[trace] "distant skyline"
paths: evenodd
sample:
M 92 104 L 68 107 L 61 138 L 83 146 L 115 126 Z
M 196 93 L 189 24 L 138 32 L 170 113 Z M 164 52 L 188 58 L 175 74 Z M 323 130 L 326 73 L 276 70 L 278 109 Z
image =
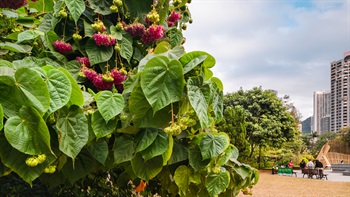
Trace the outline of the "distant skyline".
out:
M 246 90 L 261 86 L 264 90 L 271 89 L 278 91 L 278 96 L 290 95 L 291 100 L 303 116 L 302 121 L 313 114 L 313 92 L 320 90 L 330 90 L 330 62 L 342 59 L 344 52 L 350 51 L 350 0 L 222 0 L 193 0 L 189 7 L 194 22 L 183 33 L 186 38 L 185 49 L 189 51 L 199 50 L 209 52 L 216 60 L 216 64 L 213 69 L 214 75 L 222 80 L 224 85 L 224 93 L 234 92 L 240 89 Z

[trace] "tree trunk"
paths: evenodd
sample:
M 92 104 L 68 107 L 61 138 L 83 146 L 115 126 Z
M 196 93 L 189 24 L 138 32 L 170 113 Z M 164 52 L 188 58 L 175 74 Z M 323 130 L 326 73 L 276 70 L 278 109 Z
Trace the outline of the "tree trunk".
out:
M 259 149 L 258 162 L 258 169 L 260 170 L 261 156 L 261 145 L 259 145 Z

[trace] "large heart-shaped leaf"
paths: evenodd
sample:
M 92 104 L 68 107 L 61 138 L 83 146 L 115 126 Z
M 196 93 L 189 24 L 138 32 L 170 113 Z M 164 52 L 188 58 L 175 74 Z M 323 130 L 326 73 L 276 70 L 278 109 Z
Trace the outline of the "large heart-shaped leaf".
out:
M 91 65 L 98 64 L 98 63 L 107 62 L 112 56 L 114 51 L 112 46 L 98 46 L 92 37 L 86 43 L 86 52 L 89 58 Z
M 97 139 L 104 137 L 114 132 L 115 128 L 116 130 L 117 123 L 115 119 L 112 119 L 108 122 L 106 122 L 99 111 L 100 110 L 98 110 L 94 112 L 92 116 L 92 122 L 91 124 L 94 132 Z
M 229 145 L 230 140 L 226 133 L 220 132 L 222 133 L 214 134 L 209 134 L 203 137 L 201 142 L 199 146 L 200 148 L 203 159 L 207 159 L 219 156 L 220 154 L 224 152 Z
M 209 54 L 205 52 L 201 51 L 194 51 L 187 53 L 181 57 L 180 62 L 187 68 L 183 70 L 189 71 L 190 70 L 199 64 L 202 63 L 205 68 L 210 68 L 214 66 L 215 64 L 215 58 Z M 203 62 L 203 57 L 206 57 Z
M 28 157 L 29 156 L 25 154 L 12 147 L 8 142 L 5 137 L 1 132 L 0 134 L 0 157 L 1 161 L 4 165 L 8 167 L 17 174 L 25 181 L 29 184 L 32 185 L 32 181 L 39 177 L 42 172 L 43 172 L 45 167 L 49 165 L 53 161 L 55 160 L 55 156 L 51 155 L 47 155 L 46 159 L 43 163 L 33 167 L 28 166 L 25 161 Z
M 66 76 L 69 78 L 72 88 L 71 95 L 69 101 L 67 105 L 69 106 L 73 105 L 82 106 L 84 103 L 84 97 L 82 91 L 79 86 L 75 80 L 68 71 L 61 67 L 58 69 L 67 75 Z
M 95 99 L 97 104 L 97 106 L 102 116 L 105 120 L 107 122 L 111 119 L 120 114 L 123 109 L 124 105 L 124 99 L 122 95 L 118 93 L 114 93 L 110 91 L 102 91 L 95 95 Z
M 103 15 L 107 15 L 111 14 L 110 6 L 112 5 L 112 1 L 106 0 L 88 0 L 90 6 L 93 10 L 95 12 Z
M 18 150 L 26 154 L 35 155 L 51 152 L 50 140 L 50 136 L 49 131 L 45 122 L 35 108 L 27 106 L 23 106 L 19 111 L 18 116 L 14 116 L 10 118 L 6 121 L 4 129 L 6 138 L 11 145 Z
M 125 2 L 128 8 L 132 19 L 140 18 L 138 19 L 140 19 L 144 17 L 144 15 L 148 13 L 152 8 L 153 0 L 145 0 L 141 1 L 137 0 L 129 0 Z
M 223 118 L 223 94 L 222 90 L 219 90 L 216 85 L 212 84 L 211 87 L 212 87 L 213 95 L 213 104 L 212 102 L 213 111 L 218 122 L 220 122 Z
M 130 97 L 129 100 L 129 104 L 130 112 L 132 113 L 133 117 L 133 121 L 137 126 L 145 128 L 150 127 L 154 127 L 158 128 L 165 127 L 171 120 L 171 112 L 170 105 L 157 112 L 154 115 L 152 108 L 148 102 L 140 86 L 136 84 L 136 86 L 132 92 Z
M 70 157 L 74 159 L 85 145 L 87 143 L 89 135 L 87 119 L 81 108 L 73 104 L 70 108 L 64 107 L 58 110 L 58 119 L 56 124 L 56 128 L 58 133 L 59 143 L 59 149 L 63 152 Z
M 139 140 L 137 145 L 136 152 L 139 152 L 144 150 L 148 147 L 154 142 L 157 137 L 159 131 L 161 131 L 158 129 L 149 128 L 145 129 L 141 132 L 139 132 L 138 137 Z
M 130 34 L 124 32 L 122 38 L 119 43 L 120 45 L 120 55 L 130 63 L 130 61 L 133 55 L 133 40 Z
M 71 15 L 75 22 L 76 24 L 78 20 L 83 12 L 84 12 L 85 8 L 85 4 L 84 0 L 65 0 L 65 3 L 67 7 L 70 12 Z
M 49 108 L 50 104 L 50 98 L 48 89 L 46 84 L 38 73 L 28 68 L 21 68 L 16 71 L 15 76 L 17 91 L 19 91 L 22 96 L 22 100 L 28 105 L 32 106 L 37 109 L 37 110 L 40 114 L 44 114 Z M 15 98 L 16 100 L 20 98 Z
M 136 145 L 135 141 L 126 135 L 122 135 L 122 136 L 116 138 L 113 148 L 114 152 L 114 163 L 117 164 L 124 162 L 129 161 L 133 158 L 135 152 L 136 146 Z
M 168 162 L 169 165 L 183 161 L 188 159 L 188 144 L 184 143 L 182 143 L 176 138 L 174 138 L 174 142 L 172 154 Z
M 199 171 L 203 169 L 209 165 L 211 159 L 203 159 L 200 148 L 196 144 L 196 146 L 190 148 L 188 154 L 189 163 L 192 168 L 196 171 Z
M 201 77 L 193 77 L 188 80 L 187 85 L 188 97 L 191 105 L 196 112 L 197 115 L 201 124 L 201 127 L 204 128 L 208 127 L 209 119 L 207 114 L 209 105 L 208 106 L 207 100 L 210 96 L 210 88 L 208 84 L 204 84 L 203 82 L 203 78 Z
M 136 176 L 139 177 L 139 178 L 147 181 L 148 180 L 155 177 L 162 169 L 163 164 L 163 160 L 161 155 L 153 158 L 146 161 L 143 159 L 141 154 L 136 154 L 134 158 L 131 161 L 132 168 Z
M 91 173 L 96 162 L 95 162 L 94 158 L 90 155 L 86 149 L 83 149 L 74 162 L 72 160 L 68 159 L 66 164 L 63 166 L 62 170 L 61 170 L 65 177 L 67 177 L 68 181 L 72 184 L 76 181 L 84 177 L 90 173 Z
M 44 36 L 44 33 L 40 31 L 36 30 L 27 30 L 25 31 L 24 31 L 18 34 L 18 40 L 16 41 L 21 42 L 27 40 L 32 40 L 39 36 Z
M 230 176 L 229 172 L 225 170 L 226 169 L 222 167 L 220 172 L 216 174 L 211 172 L 207 177 L 205 182 L 205 186 L 207 189 L 210 196 L 214 196 L 224 192 L 229 185 L 230 181 Z
M 152 59 L 148 62 L 142 71 L 141 78 L 141 86 L 144 93 L 149 103 L 153 107 L 154 113 L 168 105 L 181 99 L 183 90 L 184 82 L 184 77 L 182 67 L 182 65 L 176 60 L 169 61 L 169 59 L 163 56 L 159 56 Z
M 99 162 L 104 165 L 108 156 L 109 151 L 108 144 L 105 139 L 98 139 L 97 141 L 93 141 L 93 142 L 89 144 L 88 149 L 89 153 Z
M 174 176 L 174 180 L 180 191 L 178 192 L 181 194 L 186 194 L 188 189 L 189 189 L 190 182 L 189 178 L 190 179 L 191 170 L 187 166 L 181 165 L 175 171 Z M 179 195 L 182 196 L 184 195 Z
M 42 68 L 46 71 L 46 82 L 49 90 L 50 98 L 50 106 L 48 112 L 51 113 L 61 108 L 68 103 L 69 100 L 71 95 L 72 89 L 72 87 L 69 79 L 66 74 L 65 74 L 61 71 L 57 69 L 53 69 L 46 66 Z
M 166 134 L 162 131 L 160 129 L 156 138 L 151 145 L 147 147 L 143 152 L 142 150 L 142 157 L 146 160 L 148 160 L 156 156 L 161 155 L 167 150 L 168 146 L 169 143 L 167 134 Z

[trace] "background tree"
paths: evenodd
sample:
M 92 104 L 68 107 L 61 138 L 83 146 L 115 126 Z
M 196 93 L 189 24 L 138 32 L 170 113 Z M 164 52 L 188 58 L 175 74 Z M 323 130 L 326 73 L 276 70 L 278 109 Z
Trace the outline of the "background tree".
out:
M 224 113 L 224 117 L 223 121 L 218 124 L 218 130 L 226 132 L 229 136 L 233 145 L 234 143 L 240 153 L 239 158 L 241 160 L 245 160 L 244 158 L 248 157 L 250 154 L 250 146 L 249 142 L 246 137 L 247 133 L 246 132 L 247 125 L 246 118 L 246 111 L 240 106 L 229 106 L 225 108 Z
M 287 110 L 287 108 L 283 106 L 282 101 L 272 91 L 264 90 L 260 87 L 256 87 L 251 90 L 245 91 L 241 88 L 238 92 L 228 94 L 224 96 L 224 109 L 231 106 L 241 106 L 246 112 L 246 118 L 245 120 L 247 124 L 246 131 L 246 138 L 249 142 L 251 151 L 249 156 L 251 158 L 256 148 L 259 148 L 259 159 L 261 154 L 261 149 L 263 146 L 280 147 L 285 142 L 295 139 L 298 133 L 297 126 L 297 122 Z

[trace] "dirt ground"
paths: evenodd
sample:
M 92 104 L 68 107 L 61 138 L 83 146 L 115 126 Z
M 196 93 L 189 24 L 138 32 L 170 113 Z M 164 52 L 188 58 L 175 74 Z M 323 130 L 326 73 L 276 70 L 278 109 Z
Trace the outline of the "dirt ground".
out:
M 270 171 L 260 171 L 260 178 L 258 184 L 254 186 L 252 190 L 253 192 L 252 196 L 255 197 L 350 197 L 350 182 L 333 182 L 324 180 L 320 180 L 304 178 L 299 178 L 287 176 L 272 175 Z M 243 195 L 241 192 L 237 197 L 249 197 L 249 195 Z

